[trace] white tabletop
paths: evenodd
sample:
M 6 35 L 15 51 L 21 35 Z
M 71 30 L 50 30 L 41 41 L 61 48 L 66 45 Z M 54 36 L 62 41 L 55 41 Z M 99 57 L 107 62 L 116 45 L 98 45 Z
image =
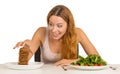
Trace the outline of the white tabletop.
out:
M 7 68 L 4 64 L 0 64 L 0 74 L 89 74 L 87 73 L 92 74 L 120 74 L 120 64 L 110 65 L 109 66 L 117 67 L 117 69 L 116 70 L 112 70 L 112 69 L 108 67 L 102 70 L 94 70 L 90 71 L 84 70 L 80 70 L 73 68 L 69 67 L 68 65 L 67 70 L 68 71 L 64 71 L 64 69 L 63 68 L 59 66 L 59 67 L 54 66 L 51 64 L 46 64 L 41 67 L 41 68 L 33 70 L 15 70 Z

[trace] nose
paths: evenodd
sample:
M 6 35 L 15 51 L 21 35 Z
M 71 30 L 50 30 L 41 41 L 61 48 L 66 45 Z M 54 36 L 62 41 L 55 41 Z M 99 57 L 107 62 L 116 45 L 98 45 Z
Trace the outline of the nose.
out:
M 57 27 L 55 25 L 52 30 L 52 32 L 56 32 L 57 31 Z

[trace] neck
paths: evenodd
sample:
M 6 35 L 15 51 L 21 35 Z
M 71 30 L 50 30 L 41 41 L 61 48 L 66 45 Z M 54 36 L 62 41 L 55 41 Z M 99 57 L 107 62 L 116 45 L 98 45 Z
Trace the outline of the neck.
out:
M 60 39 L 53 39 L 53 38 L 49 36 L 49 40 L 53 42 L 62 42 L 62 41 L 61 37 Z

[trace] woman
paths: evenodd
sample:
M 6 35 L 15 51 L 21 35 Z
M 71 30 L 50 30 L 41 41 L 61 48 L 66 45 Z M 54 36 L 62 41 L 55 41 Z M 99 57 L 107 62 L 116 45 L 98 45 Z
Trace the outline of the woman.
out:
M 35 53 L 38 48 L 39 47 L 43 48 L 41 50 L 42 58 L 41 60 L 46 63 L 51 63 L 49 62 L 55 63 L 56 66 L 68 65 L 69 64 L 72 62 L 77 60 L 77 55 L 78 57 L 77 51 L 77 47 L 78 43 L 80 43 L 84 49 L 85 51 L 88 55 L 93 54 L 99 55 L 95 48 L 89 40 L 85 34 L 80 28 L 76 28 L 75 25 L 72 13 L 71 12 L 66 6 L 60 5 L 56 5 L 48 14 L 47 19 L 48 27 L 42 27 L 38 28 L 38 29 L 34 34 L 31 40 L 27 40 L 20 42 L 17 43 L 14 48 L 21 46 L 28 45 L 30 47 L 31 51 L 29 55 L 29 59 L 31 58 L 34 53 Z

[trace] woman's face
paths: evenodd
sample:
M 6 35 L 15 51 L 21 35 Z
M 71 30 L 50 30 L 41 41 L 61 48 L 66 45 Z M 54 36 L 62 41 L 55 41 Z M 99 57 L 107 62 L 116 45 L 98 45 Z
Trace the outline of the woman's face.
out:
M 57 40 L 61 39 L 61 38 L 65 33 L 67 29 L 67 24 L 61 17 L 53 15 L 53 16 L 50 17 L 49 20 L 48 26 L 50 37 Z

